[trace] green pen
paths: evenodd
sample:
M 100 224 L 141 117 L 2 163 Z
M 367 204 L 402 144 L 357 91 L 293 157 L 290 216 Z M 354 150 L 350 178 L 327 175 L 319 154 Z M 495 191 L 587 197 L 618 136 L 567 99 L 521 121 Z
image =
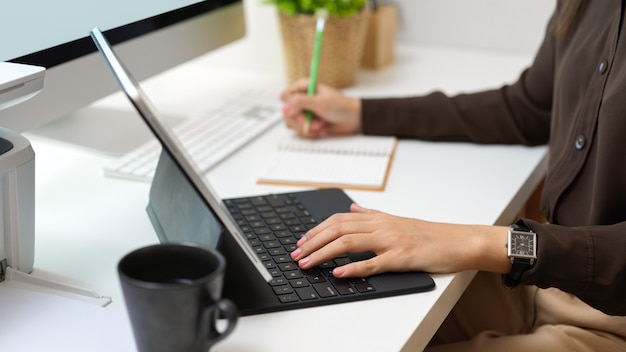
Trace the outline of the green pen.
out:
M 328 16 L 328 12 L 325 8 L 321 8 L 316 11 L 315 15 L 317 19 L 316 26 L 316 31 L 313 55 L 309 80 L 308 95 L 313 95 L 315 94 L 320 56 L 325 21 Z M 310 123 L 312 122 L 312 112 L 307 110 L 304 128 L 304 135 L 308 135 Z

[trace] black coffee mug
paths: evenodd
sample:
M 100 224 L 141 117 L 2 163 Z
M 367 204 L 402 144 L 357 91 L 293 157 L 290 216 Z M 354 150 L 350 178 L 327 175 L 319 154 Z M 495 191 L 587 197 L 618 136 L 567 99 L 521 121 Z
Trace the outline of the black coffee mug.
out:
M 192 351 L 208 351 L 211 346 L 227 337 L 234 329 L 239 315 L 236 307 L 230 300 L 221 298 L 224 272 L 226 263 L 222 255 L 215 250 L 185 243 L 153 245 L 135 250 L 122 258 L 118 265 L 118 273 L 137 348 L 139 352 Z M 227 325 L 219 330 L 216 325 L 220 318 L 225 319 Z

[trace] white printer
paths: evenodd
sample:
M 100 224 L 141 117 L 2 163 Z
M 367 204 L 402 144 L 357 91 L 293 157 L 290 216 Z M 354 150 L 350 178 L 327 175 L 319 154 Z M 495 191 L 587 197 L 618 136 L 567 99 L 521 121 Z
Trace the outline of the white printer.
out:
M 32 271 L 34 262 L 35 230 L 35 154 L 29 141 L 21 135 L 7 129 L 0 127 L 0 259 L 0 281 L 4 280 L 4 275 L 8 266 L 15 270 L 28 273 Z
M 0 282 L 18 281 L 44 291 L 51 291 L 85 300 L 103 306 L 111 303 L 111 297 L 98 295 L 95 291 L 31 274 L 33 272 L 35 249 L 35 154 L 29 141 L 23 136 L 0 126 Z M 45 69 L 41 67 L 4 62 L 0 62 L 0 118 L 3 109 L 29 99 L 43 89 Z
M 34 262 L 35 184 L 35 155 L 29 141 L 24 137 L 12 131 L 0 126 L 0 281 L 3 281 L 8 267 L 14 270 L 27 273 L 32 271 Z M 3 109 L 22 102 L 41 92 L 44 85 L 45 69 L 42 67 L 5 62 L 0 62 L 0 115 Z

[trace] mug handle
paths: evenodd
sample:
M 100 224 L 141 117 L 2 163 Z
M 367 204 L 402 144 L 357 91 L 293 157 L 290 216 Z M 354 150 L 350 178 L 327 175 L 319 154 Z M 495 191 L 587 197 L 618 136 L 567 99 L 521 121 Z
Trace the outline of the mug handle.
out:
M 239 316 L 239 312 L 235 304 L 228 299 L 224 298 L 219 300 L 212 305 L 205 308 L 202 315 L 201 321 L 202 327 L 200 330 L 200 338 L 203 339 L 204 349 L 206 352 L 214 344 L 222 340 L 230 334 L 236 326 Z M 223 332 L 219 332 L 215 327 L 215 321 L 220 318 L 223 318 L 227 320 L 227 327 Z

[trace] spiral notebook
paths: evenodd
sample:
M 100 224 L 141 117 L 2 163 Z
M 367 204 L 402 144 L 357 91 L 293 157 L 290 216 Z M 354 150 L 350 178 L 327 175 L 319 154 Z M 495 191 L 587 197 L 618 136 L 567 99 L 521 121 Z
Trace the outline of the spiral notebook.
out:
M 258 179 L 257 183 L 270 184 L 299 185 L 326 188 L 333 187 L 345 189 L 384 190 L 391 165 L 397 141 L 396 137 L 382 136 L 369 136 L 361 135 L 341 137 L 331 137 L 314 140 L 305 139 L 292 135 L 279 142 L 276 149 Z

